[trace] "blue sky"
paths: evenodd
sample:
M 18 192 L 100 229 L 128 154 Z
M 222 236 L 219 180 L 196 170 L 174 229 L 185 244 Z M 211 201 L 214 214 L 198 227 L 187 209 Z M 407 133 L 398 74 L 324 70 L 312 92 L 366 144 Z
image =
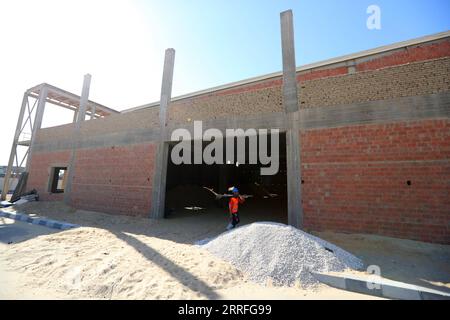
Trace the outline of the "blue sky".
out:
M 294 13 L 295 25 L 296 57 L 297 65 L 301 65 L 418 37 L 450 29 L 450 0 L 369 0 L 282 1 L 235 1 L 197 1 L 166 1 L 159 3 L 156 7 L 146 1 L 138 2 L 147 11 L 156 11 L 163 20 L 165 32 L 163 43 L 177 50 L 176 72 L 184 69 L 201 76 L 196 83 L 185 83 L 184 87 L 195 90 L 280 70 L 281 64 L 279 13 L 287 9 L 292 9 Z M 366 26 L 368 5 L 377 4 L 381 9 L 382 30 L 368 30 Z M 184 91 L 177 87 L 177 92 Z
M 295 0 L 225 0 L 176 0 L 155 1 L 143 0 L 0 0 L 0 109 L 0 165 L 6 164 L 24 91 L 40 83 L 46 82 L 80 95 L 84 73 L 92 74 L 90 99 L 119 110 L 159 100 L 164 54 L 165 49 L 171 47 L 176 50 L 173 90 L 175 96 L 281 70 L 280 12 L 289 9 L 294 10 L 296 57 L 298 66 L 443 31 L 450 30 L 450 0 Z M 69 111 L 47 104 L 43 122 L 44 127 L 67 123 L 73 119 Z M 368 30 L 366 26 L 368 5 L 378 5 L 381 10 L 382 30 Z

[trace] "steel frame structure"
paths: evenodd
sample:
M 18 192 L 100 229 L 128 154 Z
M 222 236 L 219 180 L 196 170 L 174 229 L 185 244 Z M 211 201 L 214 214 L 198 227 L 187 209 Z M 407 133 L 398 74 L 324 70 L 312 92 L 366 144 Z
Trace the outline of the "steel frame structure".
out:
M 11 178 L 17 176 L 21 167 L 26 164 L 24 171 L 29 172 L 30 161 L 32 153 L 32 148 L 37 132 L 41 127 L 46 103 L 48 103 L 74 111 L 73 122 L 76 122 L 79 115 L 81 100 L 80 96 L 48 84 L 44 83 L 27 90 L 24 94 L 14 136 L 7 168 L 5 175 L 1 196 L 1 200 L 5 200 L 9 189 Z M 91 120 L 105 117 L 114 114 L 121 113 L 117 111 L 92 101 L 88 100 L 85 107 L 85 115 L 89 116 Z M 22 155 L 19 152 L 19 147 L 27 148 Z

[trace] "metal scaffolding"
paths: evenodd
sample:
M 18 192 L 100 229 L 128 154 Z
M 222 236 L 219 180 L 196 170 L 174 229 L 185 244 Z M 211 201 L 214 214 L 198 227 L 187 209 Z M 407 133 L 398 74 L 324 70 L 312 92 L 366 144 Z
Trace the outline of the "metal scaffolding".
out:
M 79 114 L 80 104 L 80 96 L 48 84 L 44 83 L 27 90 L 24 94 L 13 141 L 7 169 L 5 173 L 4 181 L 1 196 L 1 200 L 5 200 L 9 189 L 11 178 L 18 176 L 25 163 L 25 172 L 29 172 L 30 160 L 32 153 L 32 148 L 37 132 L 41 127 L 46 103 L 48 103 L 74 111 L 73 122 L 76 122 Z M 116 114 L 120 112 L 89 100 L 86 105 L 86 109 L 85 113 L 91 120 L 108 116 L 112 114 Z

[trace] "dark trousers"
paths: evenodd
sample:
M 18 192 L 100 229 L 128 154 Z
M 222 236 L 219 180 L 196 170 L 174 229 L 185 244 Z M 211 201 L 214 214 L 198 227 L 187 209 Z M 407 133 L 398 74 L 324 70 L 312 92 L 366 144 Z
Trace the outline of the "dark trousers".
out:
M 235 213 L 233 213 L 231 217 L 231 223 L 233 227 L 233 228 L 237 226 L 236 225 L 240 222 L 239 215 L 237 212 Z

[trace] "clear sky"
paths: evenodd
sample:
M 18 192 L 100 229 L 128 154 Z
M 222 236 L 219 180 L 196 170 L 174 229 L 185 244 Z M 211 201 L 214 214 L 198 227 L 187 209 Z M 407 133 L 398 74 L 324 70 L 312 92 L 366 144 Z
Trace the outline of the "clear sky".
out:
M 439 32 L 450 30 L 450 0 L 240 0 L 176 0 L 155 1 L 75 0 L 0 0 L 0 166 L 7 163 L 23 92 L 34 85 L 46 82 L 80 95 L 84 73 L 92 74 L 90 99 L 119 110 L 157 101 L 159 97 L 164 50 L 169 47 L 176 49 L 173 96 L 281 70 L 281 57 L 279 12 L 292 8 L 294 15 L 297 66 Z M 44 116 L 44 126 L 49 126 L 70 120 L 71 114 L 58 108 L 48 107 Z M 369 30 L 366 25 L 367 9 L 371 5 L 378 5 L 381 10 L 381 30 Z

